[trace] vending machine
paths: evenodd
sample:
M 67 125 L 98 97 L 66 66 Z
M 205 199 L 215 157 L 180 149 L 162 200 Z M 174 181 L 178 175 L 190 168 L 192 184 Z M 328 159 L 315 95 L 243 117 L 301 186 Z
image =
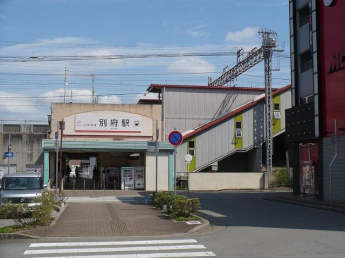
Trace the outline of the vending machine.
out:
M 134 177 L 135 189 L 138 190 L 143 190 L 145 187 L 144 166 L 139 166 L 141 167 L 135 167 L 134 170 Z
M 122 167 L 121 170 L 121 188 L 122 190 L 127 189 L 134 189 L 134 167 Z

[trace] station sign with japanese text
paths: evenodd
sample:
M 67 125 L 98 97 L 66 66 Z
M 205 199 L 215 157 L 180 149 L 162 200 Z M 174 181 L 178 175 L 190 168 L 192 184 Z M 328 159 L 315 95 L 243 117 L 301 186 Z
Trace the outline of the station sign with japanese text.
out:
M 78 132 L 125 132 L 140 133 L 142 130 L 142 121 L 141 117 L 137 116 L 120 116 L 98 115 L 75 115 L 75 131 Z

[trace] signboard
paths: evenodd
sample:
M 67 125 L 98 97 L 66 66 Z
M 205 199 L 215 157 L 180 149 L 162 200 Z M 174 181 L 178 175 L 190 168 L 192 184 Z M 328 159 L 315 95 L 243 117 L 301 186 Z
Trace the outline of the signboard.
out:
M 41 173 L 42 176 L 43 169 L 43 165 L 33 165 L 27 164 L 26 167 L 26 172 L 29 173 Z
M 192 159 L 193 159 L 192 155 L 188 154 L 185 156 L 185 161 L 187 164 L 191 163 Z
M 8 151 L 10 152 L 4 152 L 4 158 L 13 158 L 14 156 L 14 152 Z
M 75 132 L 110 132 L 117 133 L 115 132 L 140 133 L 142 130 L 142 121 L 141 117 L 137 116 L 120 116 L 98 115 L 75 115 Z
M 142 166 L 138 167 L 135 167 L 134 169 L 134 173 L 135 189 L 138 190 L 143 190 L 144 188 L 145 179 L 144 174 L 144 167 Z
M 6 174 L 8 174 L 8 164 L 0 164 L 0 179 Z M 10 174 L 17 173 L 17 165 L 15 164 L 11 164 L 10 167 Z
M 181 144 L 183 140 L 182 134 L 178 131 L 172 131 L 169 135 L 169 140 L 170 144 L 175 145 L 173 146 L 177 146 Z

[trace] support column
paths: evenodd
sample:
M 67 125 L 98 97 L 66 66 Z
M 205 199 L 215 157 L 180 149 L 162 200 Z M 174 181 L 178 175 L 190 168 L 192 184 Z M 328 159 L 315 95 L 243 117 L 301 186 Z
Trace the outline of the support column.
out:
M 44 184 L 48 185 L 48 189 L 49 187 L 49 151 L 44 151 L 44 171 L 43 180 Z

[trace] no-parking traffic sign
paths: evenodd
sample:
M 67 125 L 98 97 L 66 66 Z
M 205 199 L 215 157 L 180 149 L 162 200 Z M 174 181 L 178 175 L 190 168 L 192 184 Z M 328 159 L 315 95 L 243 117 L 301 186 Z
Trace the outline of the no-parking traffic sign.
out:
M 172 131 L 169 135 L 169 140 L 170 144 L 175 145 L 173 146 L 177 146 L 181 144 L 183 140 L 183 138 L 182 134 L 178 131 Z

